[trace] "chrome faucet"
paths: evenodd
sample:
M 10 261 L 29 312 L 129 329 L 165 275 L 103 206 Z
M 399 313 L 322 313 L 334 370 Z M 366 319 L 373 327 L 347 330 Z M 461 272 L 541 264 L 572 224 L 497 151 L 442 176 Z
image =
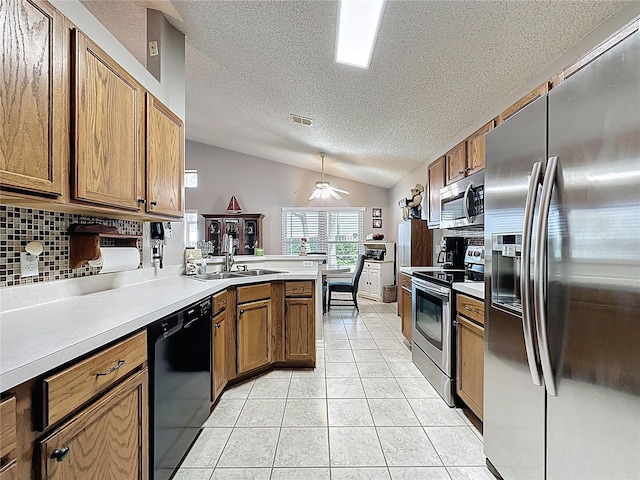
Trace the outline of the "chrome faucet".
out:
M 223 271 L 230 271 L 234 263 L 233 252 L 234 249 L 233 244 L 233 237 L 228 234 L 224 234 L 222 242 L 222 251 L 225 255 L 224 263 L 223 267 Z

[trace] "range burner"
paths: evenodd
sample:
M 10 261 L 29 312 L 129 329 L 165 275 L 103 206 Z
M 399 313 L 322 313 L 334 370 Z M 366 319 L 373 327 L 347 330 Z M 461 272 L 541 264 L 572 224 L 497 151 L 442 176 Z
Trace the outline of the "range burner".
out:
M 423 280 L 432 282 L 443 286 L 450 287 L 453 282 L 463 282 L 465 279 L 465 270 L 445 270 L 447 271 L 419 272 L 415 272 L 414 275 L 416 277 Z

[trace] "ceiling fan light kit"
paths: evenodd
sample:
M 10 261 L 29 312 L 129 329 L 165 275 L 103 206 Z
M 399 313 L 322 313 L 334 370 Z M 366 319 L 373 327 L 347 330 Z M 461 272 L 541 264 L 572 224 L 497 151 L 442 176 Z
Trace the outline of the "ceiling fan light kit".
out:
M 334 187 L 331 187 L 329 182 L 324 180 L 324 159 L 326 155 L 324 152 L 319 152 L 322 160 L 322 180 L 316 182 L 315 188 L 310 190 L 314 190 L 308 199 L 309 200 L 313 200 L 319 198 L 326 199 L 330 197 L 330 196 L 337 200 L 341 200 L 342 196 L 338 192 L 348 195 L 350 193 L 344 190 L 338 189 Z

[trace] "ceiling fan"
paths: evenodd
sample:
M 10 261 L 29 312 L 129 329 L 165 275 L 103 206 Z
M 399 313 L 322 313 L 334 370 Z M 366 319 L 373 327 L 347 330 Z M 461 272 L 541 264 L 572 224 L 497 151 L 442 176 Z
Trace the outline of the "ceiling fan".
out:
M 322 160 L 322 180 L 316 182 L 316 184 L 314 188 L 307 189 L 298 191 L 296 193 L 313 190 L 313 193 L 310 195 L 309 200 L 313 200 L 319 198 L 325 199 L 331 196 L 337 200 L 341 200 L 342 196 L 338 192 L 349 195 L 348 191 L 343 190 L 332 187 L 328 181 L 325 181 L 324 170 L 324 159 L 326 155 L 324 152 L 319 152 Z

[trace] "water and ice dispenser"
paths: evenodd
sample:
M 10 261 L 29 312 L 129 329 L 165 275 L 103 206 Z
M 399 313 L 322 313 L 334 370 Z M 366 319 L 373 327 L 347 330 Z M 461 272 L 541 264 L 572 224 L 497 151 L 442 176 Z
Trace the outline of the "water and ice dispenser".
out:
M 491 283 L 492 295 L 491 300 L 494 305 L 505 307 L 511 310 L 521 311 L 522 305 L 521 300 L 520 281 L 522 242 L 522 233 L 498 233 L 492 235 L 492 272 Z

